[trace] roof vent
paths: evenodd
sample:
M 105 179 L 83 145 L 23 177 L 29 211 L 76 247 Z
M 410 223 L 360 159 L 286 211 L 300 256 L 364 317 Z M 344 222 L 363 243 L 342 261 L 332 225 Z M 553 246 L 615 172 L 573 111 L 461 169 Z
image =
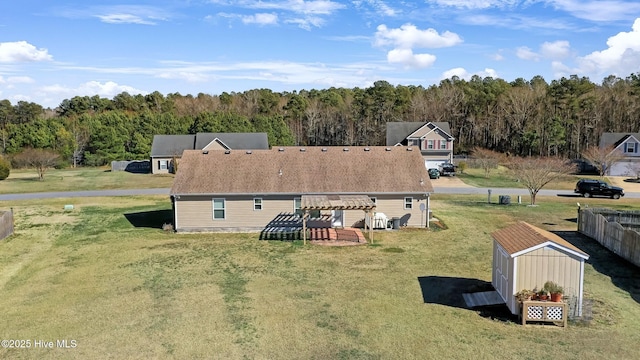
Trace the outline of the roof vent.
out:
M 281 147 L 277 150 L 280 152 L 284 152 L 285 149 Z
M 207 154 L 210 152 L 208 150 L 204 150 L 203 149 L 202 154 Z
M 282 169 L 279 169 L 279 171 L 278 175 L 281 176 L 283 175 L 283 173 Z
M 247 154 L 252 154 L 252 151 L 251 150 L 247 150 L 246 153 Z
M 369 147 L 365 147 L 364 150 L 365 151 L 367 152 L 371 150 L 370 149 Z
M 323 152 L 327 152 L 329 150 L 325 147 L 324 147 L 320 150 Z
M 385 150 L 386 151 L 391 151 L 391 148 L 390 147 L 386 147 Z
M 304 148 L 300 148 L 300 152 L 304 152 L 307 150 Z
M 229 150 L 225 150 L 224 154 L 225 152 L 225 154 L 229 154 L 232 152 Z
M 408 147 L 407 146 L 406 151 L 412 151 L 413 150 L 412 147 Z
M 348 152 L 349 150 L 349 148 L 343 148 L 344 153 L 345 152 Z

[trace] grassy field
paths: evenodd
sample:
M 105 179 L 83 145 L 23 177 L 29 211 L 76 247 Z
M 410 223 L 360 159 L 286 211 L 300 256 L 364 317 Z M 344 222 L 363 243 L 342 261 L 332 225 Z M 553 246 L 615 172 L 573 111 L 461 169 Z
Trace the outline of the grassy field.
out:
M 521 184 L 514 180 L 508 169 L 500 165 L 498 168 L 494 169 L 490 172 L 489 177 L 485 177 L 484 170 L 477 168 L 467 168 L 464 173 L 458 173 L 457 176 L 466 183 L 473 186 L 478 187 L 516 188 L 526 188 Z M 564 190 L 572 190 L 575 188 L 576 182 L 579 178 L 600 178 L 597 176 L 585 175 L 567 175 L 558 180 L 551 182 L 543 188 L 545 189 Z
M 64 169 L 60 170 L 54 169 L 47 171 L 43 181 L 39 180 L 37 173 L 33 170 L 11 170 L 10 176 L 4 180 L 0 181 L 0 193 L 20 193 L 66 191 L 87 190 L 126 189 L 151 188 L 168 188 L 172 186 L 174 176 L 170 174 L 135 174 L 122 171 L 112 172 L 106 168 L 79 168 L 77 169 Z
M 636 359 L 640 340 L 640 270 L 620 261 L 592 241 L 574 235 L 570 240 L 592 256 L 585 269 L 585 296 L 593 302 L 592 320 L 570 324 L 567 330 L 551 326 L 520 326 L 498 309 L 480 311 L 464 309 L 460 291 L 486 288 L 491 278 L 491 232 L 519 220 L 569 236 L 576 227 L 575 199 L 540 197 L 538 207 L 486 204 L 486 197 L 433 195 L 434 214 L 448 229 L 385 231 L 376 233 L 376 244 L 356 247 L 302 246 L 300 242 L 260 241 L 256 234 L 173 234 L 159 229 L 171 209 L 166 197 L 74 198 L 75 210 L 63 211 L 67 199 L 8 202 L 2 205 L 14 208 L 17 234 L 0 242 L 0 309 L 0 339 L 57 340 L 76 340 L 74 349 L 0 349 L 0 358 L 78 358 L 351 359 L 532 359 L 555 357 L 566 359 Z M 625 198 L 615 202 L 588 198 L 589 206 L 614 206 L 618 209 L 637 208 L 637 203 Z

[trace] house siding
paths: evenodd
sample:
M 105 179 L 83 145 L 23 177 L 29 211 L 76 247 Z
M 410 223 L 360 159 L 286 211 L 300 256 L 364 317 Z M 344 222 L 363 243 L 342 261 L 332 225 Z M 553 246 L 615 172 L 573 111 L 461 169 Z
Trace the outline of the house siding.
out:
M 172 157 L 153 157 L 151 161 L 152 169 L 152 171 L 151 169 L 152 174 L 165 174 L 169 173 L 170 164 L 172 160 Z M 161 160 L 166 160 L 168 165 L 166 170 L 160 169 L 159 164 Z
M 265 196 L 257 195 L 211 196 L 181 196 L 176 201 L 175 223 L 177 232 L 202 231 L 209 231 L 262 230 L 281 215 L 294 213 L 294 198 L 300 198 L 302 195 L 275 195 Z M 402 226 L 417 227 L 424 226 L 423 214 L 420 210 L 420 203 L 426 203 L 426 199 L 421 198 L 425 195 L 408 194 L 395 196 L 381 195 L 374 195 L 377 199 L 377 210 L 384 213 L 389 217 L 400 217 Z M 364 210 L 345 210 L 344 215 L 346 227 L 364 227 Z M 213 220 L 213 198 L 225 198 L 225 220 Z M 253 210 L 253 200 L 256 196 L 262 198 L 262 210 Z M 412 209 L 404 209 L 404 197 L 413 197 Z M 330 210 L 324 210 L 322 214 L 330 214 Z

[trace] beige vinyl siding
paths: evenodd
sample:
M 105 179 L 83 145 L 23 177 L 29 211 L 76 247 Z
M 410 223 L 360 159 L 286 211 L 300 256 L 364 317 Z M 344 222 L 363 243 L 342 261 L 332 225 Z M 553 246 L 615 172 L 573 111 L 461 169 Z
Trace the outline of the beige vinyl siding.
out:
M 202 149 L 203 150 L 228 150 L 218 141 L 220 140 L 214 140 Z
M 156 174 L 169 173 L 169 170 L 172 158 L 170 157 L 154 157 L 151 162 L 152 168 L 152 174 Z M 167 169 L 160 170 L 159 165 L 160 161 L 166 161 L 167 163 Z
M 424 195 L 408 194 L 406 195 L 371 195 L 376 198 L 376 212 L 382 212 L 390 219 L 396 217 L 407 219 L 406 226 L 413 227 L 425 227 L 426 210 L 424 214 L 420 211 L 420 204 L 424 203 L 426 208 L 426 199 Z M 345 226 L 350 227 L 363 227 L 365 212 L 360 210 L 350 210 L 345 212 Z M 404 209 L 404 197 L 413 197 L 413 209 Z
M 260 230 L 283 214 L 293 214 L 294 208 L 294 199 L 301 196 L 272 196 L 246 196 L 182 196 L 176 203 L 176 231 L 201 231 L 231 229 L 244 230 Z M 424 226 L 423 214 L 420 210 L 420 203 L 426 204 L 426 199 L 419 199 L 413 194 L 413 209 L 403 209 L 404 203 L 404 197 L 411 197 L 412 195 L 398 195 L 394 197 L 377 195 L 378 211 L 383 212 L 389 217 L 399 217 L 407 220 L 407 226 L 414 227 Z M 345 210 L 345 227 L 363 227 L 365 214 L 363 210 Z M 225 220 L 213 220 L 213 198 L 220 199 L 225 198 Z M 253 210 L 254 201 L 252 200 L 257 197 L 262 198 L 262 210 Z M 324 210 L 321 214 L 330 214 L 330 210 Z
M 519 289 L 532 289 L 536 286 L 539 290 L 545 282 L 551 280 L 563 286 L 565 290 L 565 295 L 579 295 L 581 274 L 581 259 L 553 248 L 548 247 L 533 251 L 529 253 L 521 255 L 516 259 L 517 273 L 516 283 Z

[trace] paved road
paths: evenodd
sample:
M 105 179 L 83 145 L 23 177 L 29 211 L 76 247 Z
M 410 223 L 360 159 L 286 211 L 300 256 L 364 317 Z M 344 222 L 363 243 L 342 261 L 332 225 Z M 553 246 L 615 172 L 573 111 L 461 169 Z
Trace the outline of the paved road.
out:
M 117 190 L 101 190 L 83 191 L 61 192 L 24 193 L 20 194 L 0 194 L 0 200 L 21 200 L 36 199 L 59 198 L 82 197 L 115 196 L 156 195 L 169 195 L 170 188 L 156 188 L 154 189 L 139 189 Z M 508 195 L 513 197 L 519 195 L 529 195 L 528 190 L 515 188 L 486 188 L 464 187 L 434 187 L 435 194 L 488 194 L 488 190 L 491 190 L 491 195 L 497 200 L 499 195 Z M 582 198 L 570 190 L 546 190 L 544 189 L 539 192 L 539 196 L 557 196 Z M 629 192 L 625 194 L 625 198 L 640 198 L 640 192 Z M 512 198 L 513 201 L 517 200 Z

